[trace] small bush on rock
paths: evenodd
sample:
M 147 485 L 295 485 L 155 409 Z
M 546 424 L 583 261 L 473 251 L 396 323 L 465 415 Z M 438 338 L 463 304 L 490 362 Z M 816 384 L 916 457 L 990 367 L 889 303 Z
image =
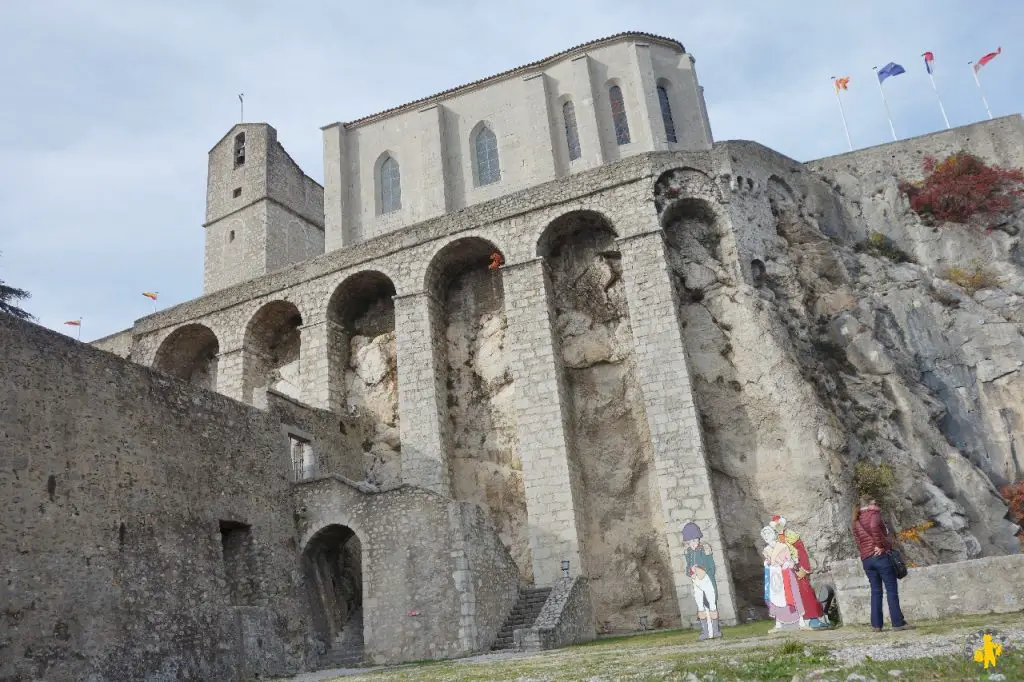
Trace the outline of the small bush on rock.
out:
M 1001 282 L 1000 278 L 979 261 L 973 260 L 965 267 L 958 266 L 950 267 L 943 274 L 944 279 L 962 288 L 967 294 L 972 296 L 978 291 L 988 288 L 994 288 L 999 286 Z
M 854 248 L 857 252 L 864 253 L 878 257 L 884 257 L 896 263 L 912 262 L 911 258 L 903 251 L 898 248 L 893 241 L 884 235 L 878 232 L 872 232 L 867 239 L 856 244 Z
M 973 222 L 987 230 L 1003 220 L 1002 216 L 1020 207 L 1024 191 L 1024 171 L 990 166 L 974 155 L 961 151 L 939 162 L 933 157 L 925 157 L 923 167 L 926 177 L 922 183 L 899 182 L 899 189 L 908 197 L 912 209 L 927 224 L 946 222 L 965 224 Z
M 887 464 L 875 465 L 865 462 L 858 462 L 855 467 L 854 482 L 859 495 L 874 498 L 880 502 L 886 499 L 895 483 L 895 477 L 892 468 Z

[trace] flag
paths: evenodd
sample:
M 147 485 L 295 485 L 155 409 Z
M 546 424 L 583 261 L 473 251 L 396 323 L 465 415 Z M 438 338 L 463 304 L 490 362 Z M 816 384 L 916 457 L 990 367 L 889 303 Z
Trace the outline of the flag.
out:
M 847 90 L 850 77 L 841 77 L 834 80 L 836 91 L 838 94 L 839 90 Z
M 142 295 L 154 301 L 156 301 L 158 297 L 157 293 L 147 292 L 143 292 Z
M 985 55 L 978 60 L 974 65 L 974 70 L 976 74 L 980 69 L 991 61 L 996 57 L 1001 54 L 1001 46 L 995 52 L 991 52 Z
M 924 59 L 925 63 L 926 69 L 929 75 L 933 74 L 932 63 L 934 59 L 934 56 L 932 52 L 928 51 L 923 54 Z
M 877 75 L 880 83 L 884 81 L 887 78 L 905 73 L 905 69 L 901 65 L 891 62 L 877 71 Z
M 65 325 L 74 326 L 81 326 L 81 321 L 77 320 L 73 320 L 69 321 L 65 321 L 64 323 Z

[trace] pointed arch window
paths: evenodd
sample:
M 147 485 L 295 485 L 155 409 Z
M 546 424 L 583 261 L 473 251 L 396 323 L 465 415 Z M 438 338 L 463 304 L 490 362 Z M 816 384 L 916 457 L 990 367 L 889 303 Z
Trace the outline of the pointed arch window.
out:
M 478 186 L 483 186 L 500 181 L 500 167 L 496 135 L 488 127 L 482 126 L 477 133 L 474 142 L 474 149 L 477 172 Z
M 389 154 L 380 165 L 380 177 L 379 181 L 381 214 L 385 214 L 397 211 L 401 208 L 401 194 L 400 171 L 398 162 Z
M 573 105 L 572 101 L 566 101 L 562 106 L 568 152 L 570 160 L 575 160 L 581 157 L 581 150 L 577 124 Z
M 234 167 L 237 168 L 245 163 L 245 133 L 244 131 L 237 134 L 234 140 Z
M 666 88 L 662 86 L 657 86 L 657 92 L 663 121 L 668 142 L 673 143 L 677 143 L 677 137 L 671 110 L 668 93 Z
M 617 145 L 630 144 L 630 136 L 627 116 L 621 89 L 618 85 L 612 85 L 609 90 L 609 97 L 611 108 L 613 124 L 615 132 Z

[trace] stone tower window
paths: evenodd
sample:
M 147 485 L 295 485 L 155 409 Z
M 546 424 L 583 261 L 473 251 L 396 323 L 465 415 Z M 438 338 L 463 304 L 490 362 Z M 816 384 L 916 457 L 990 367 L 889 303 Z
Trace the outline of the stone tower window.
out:
M 234 167 L 237 168 L 245 163 L 245 132 L 241 132 L 234 138 Z
M 618 85 L 612 85 L 609 90 L 609 97 L 611 108 L 613 124 L 615 132 L 617 144 L 622 145 L 631 143 L 627 116 L 624 102 L 621 90 Z
M 500 181 L 500 168 L 496 136 L 487 126 L 482 126 L 477 133 L 474 141 L 475 159 L 477 171 L 478 186 L 483 186 Z
M 378 185 L 380 197 L 381 214 L 386 214 L 399 210 L 401 206 L 401 188 L 399 163 L 392 157 L 388 155 L 380 165 Z
M 570 160 L 575 160 L 581 157 L 581 150 L 576 119 L 572 101 L 566 101 L 563 105 L 562 109 L 569 157 Z
M 661 112 L 668 142 L 673 143 L 677 142 L 677 137 L 673 119 L 667 89 L 662 86 L 658 86 L 657 89 Z

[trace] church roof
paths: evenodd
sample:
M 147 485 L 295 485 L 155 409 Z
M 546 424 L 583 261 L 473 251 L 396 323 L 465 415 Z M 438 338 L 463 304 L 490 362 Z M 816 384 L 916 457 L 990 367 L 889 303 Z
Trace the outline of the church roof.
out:
M 347 122 L 340 124 L 345 127 L 349 127 L 392 114 L 398 111 L 426 104 L 483 84 L 506 78 L 517 73 L 521 73 L 564 57 L 570 53 L 582 50 L 629 37 L 639 38 L 657 41 L 678 49 L 685 54 L 685 48 L 681 43 L 673 39 L 645 32 L 627 31 L 582 43 L 536 61 L 522 65 L 500 73 L 468 83 L 422 98 Z M 339 124 L 335 123 L 322 127 L 325 129 Z

